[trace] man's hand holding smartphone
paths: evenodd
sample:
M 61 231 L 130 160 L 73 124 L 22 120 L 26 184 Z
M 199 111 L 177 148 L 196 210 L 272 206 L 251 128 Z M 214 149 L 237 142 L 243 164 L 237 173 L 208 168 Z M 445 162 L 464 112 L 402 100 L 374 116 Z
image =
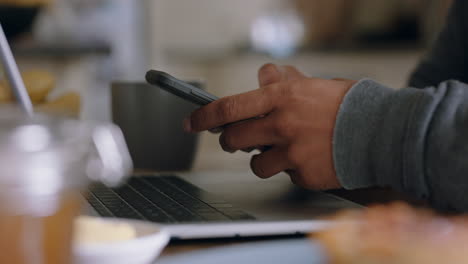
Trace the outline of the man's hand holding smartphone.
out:
M 268 63 L 259 70 L 259 78 L 260 88 L 246 93 L 222 98 L 206 105 L 197 110 L 184 122 L 186 132 L 199 132 L 225 126 L 220 138 L 220 142 L 223 149 L 229 152 L 261 146 L 272 146 L 265 151 L 252 157 L 251 166 L 254 173 L 261 178 L 268 178 L 284 171 L 288 173 L 294 183 L 312 189 L 328 189 L 341 187 L 334 170 L 332 141 L 336 117 L 340 105 L 346 93 L 357 82 L 348 80 L 327 80 L 307 77 L 294 68 L 289 66 L 281 67 Z

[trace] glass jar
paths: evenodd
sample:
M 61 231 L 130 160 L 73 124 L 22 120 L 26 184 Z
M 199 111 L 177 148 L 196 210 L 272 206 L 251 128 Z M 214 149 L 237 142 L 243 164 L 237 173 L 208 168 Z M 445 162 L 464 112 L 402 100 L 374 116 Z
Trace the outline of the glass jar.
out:
M 91 180 L 100 181 L 111 186 L 117 185 L 132 170 L 132 163 L 124 140 L 119 128 L 110 124 L 94 124 L 37 114 L 31 118 L 16 110 L 8 109 L 0 109 L 0 253 L 0 263 L 33 264 L 60 264 L 72 262 L 72 240 L 73 220 L 79 213 L 83 198 L 80 194 Z

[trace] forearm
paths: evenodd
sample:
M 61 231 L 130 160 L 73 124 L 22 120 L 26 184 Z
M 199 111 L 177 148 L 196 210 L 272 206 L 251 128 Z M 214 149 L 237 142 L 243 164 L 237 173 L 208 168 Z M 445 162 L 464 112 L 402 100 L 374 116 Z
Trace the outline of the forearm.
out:
M 340 108 L 334 134 L 334 159 L 337 175 L 344 187 L 350 189 L 372 186 L 390 186 L 429 200 L 436 206 L 468 211 L 468 200 L 462 198 L 468 188 L 468 135 L 468 87 L 464 84 L 453 81 L 445 82 L 436 87 L 421 89 L 408 88 L 396 91 L 369 80 L 363 80 L 353 87 L 346 96 Z

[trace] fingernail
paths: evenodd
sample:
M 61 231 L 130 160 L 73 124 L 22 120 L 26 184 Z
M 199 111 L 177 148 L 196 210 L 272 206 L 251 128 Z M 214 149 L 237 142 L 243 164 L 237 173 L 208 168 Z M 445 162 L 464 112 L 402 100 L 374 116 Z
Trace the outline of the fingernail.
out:
M 248 148 L 241 150 L 246 153 L 250 153 L 255 150 L 255 147 L 250 147 L 252 148 Z
M 218 134 L 222 132 L 223 132 L 223 128 L 221 127 L 216 127 L 218 128 L 214 128 L 209 130 L 211 133 Z
M 191 119 L 189 118 L 185 118 L 183 121 L 183 128 L 185 132 L 190 133 L 192 132 L 191 121 Z
M 230 154 L 237 152 L 228 148 L 227 147 L 225 141 L 225 136 L 223 133 L 219 138 L 219 142 L 221 146 L 221 147 L 225 152 L 232 153 Z

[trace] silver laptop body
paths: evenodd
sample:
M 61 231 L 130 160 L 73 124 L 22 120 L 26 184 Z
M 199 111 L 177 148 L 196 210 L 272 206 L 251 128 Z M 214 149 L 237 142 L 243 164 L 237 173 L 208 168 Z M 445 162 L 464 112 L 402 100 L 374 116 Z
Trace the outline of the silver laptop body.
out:
M 202 189 L 219 196 L 256 218 L 255 220 L 241 221 L 181 223 L 169 224 L 160 223 L 162 227 L 168 229 L 174 239 L 199 239 L 216 238 L 289 235 L 303 234 L 324 228 L 331 223 L 322 218 L 344 208 L 362 208 L 359 205 L 327 193 L 305 190 L 293 185 L 286 174 L 281 174 L 267 180 L 259 179 L 250 172 L 242 171 L 205 171 L 201 172 L 179 173 L 172 174 L 180 177 Z M 95 211 L 88 207 L 86 214 L 96 215 Z

